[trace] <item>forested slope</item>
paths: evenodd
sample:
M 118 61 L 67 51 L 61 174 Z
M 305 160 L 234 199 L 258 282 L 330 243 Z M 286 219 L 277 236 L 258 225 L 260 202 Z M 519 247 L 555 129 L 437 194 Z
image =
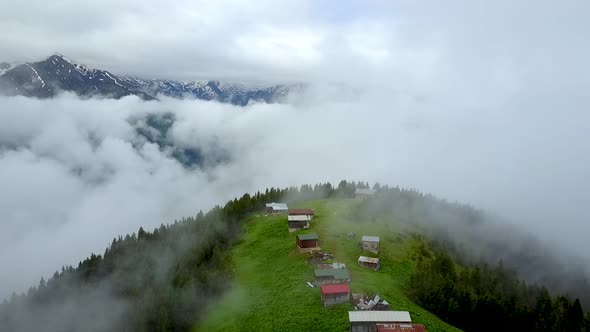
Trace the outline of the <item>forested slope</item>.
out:
M 313 279 L 313 268 L 305 263 L 305 258 L 295 252 L 294 234 L 287 231 L 286 217 L 265 217 L 261 212 L 267 202 L 286 201 L 292 206 L 316 208 L 319 215 L 312 228 L 320 236 L 321 246 L 350 267 L 352 292 L 378 293 L 389 301 L 394 310 L 410 310 L 413 320 L 427 326 L 430 331 L 455 329 L 442 320 L 468 331 L 496 330 L 509 326 L 523 330 L 544 331 L 590 331 L 590 316 L 584 314 L 585 300 L 575 298 L 586 293 L 587 282 L 582 278 L 574 283 L 571 275 L 564 276 L 561 289 L 526 283 L 514 266 L 530 253 L 513 250 L 495 250 L 492 256 L 487 248 L 508 248 L 515 234 L 505 238 L 483 237 L 493 221 L 482 212 L 461 204 L 452 204 L 415 191 L 375 185 L 376 196 L 366 199 L 353 199 L 355 188 L 369 186 L 364 183 L 348 183 L 343 181 L 335 188 L 328 183 L 281 190 L 272 189 L 232 200 L 224 206 L 148 231 L 141 229 L 135 234 L 116 237 L 102 255 L 93 254 L 75 266 L 65 267 L 24 294 L 15 294 L 0 305 L 0 331 L 185 331 L 195 328 L 199 330 L 269 330 L 281 327 L 286 330 L 306 330 L 316 327 L 326 330 L 346 330 L 348 304 L 330 309 L 322 308 L 318 290 L 309 288 L 304 283 Z M 377 272 L 365 270 L 355 265 L 359 254 L 358 240 L 346 236 L 351 233 L 382 236 L 383 242 L 383 268 Z M 534 257 L 521 265 L 529 271 L 544 273 L 555 264 L 551 257 Z

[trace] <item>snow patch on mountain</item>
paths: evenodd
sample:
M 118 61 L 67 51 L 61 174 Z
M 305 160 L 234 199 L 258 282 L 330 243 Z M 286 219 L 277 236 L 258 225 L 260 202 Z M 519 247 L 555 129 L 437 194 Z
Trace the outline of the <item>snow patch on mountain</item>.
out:
M 17 66 L 17 64 L 13 63 L 1 62 L 0 65 L 0 76 Z
M 40 82 L 42 87 L 45 87 L 46 85 L 45 81 L 42 78 L 37 71 L 32 65 L 27 63 L 26 65 L 32 70 L 36 77 L 33 77 L 34 80 L 35 78 Z
M 123 87 L 125 86 L 122 85 L 114 78 L 107 72 L 105 72 L 105 75 L 111 79 L 115 84 L 120 86 Z

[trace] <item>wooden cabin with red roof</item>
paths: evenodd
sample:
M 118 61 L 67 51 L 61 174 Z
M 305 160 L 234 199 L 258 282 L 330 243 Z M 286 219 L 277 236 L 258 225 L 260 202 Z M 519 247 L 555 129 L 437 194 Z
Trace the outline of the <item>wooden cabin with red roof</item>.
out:
M 325 307 L 327 307 L 343 303 L 350 302 L 350 289 L 348 284 L 331 284 L 329 285 L 324 285 L 321 287 L 322 295 L 322 301 Z

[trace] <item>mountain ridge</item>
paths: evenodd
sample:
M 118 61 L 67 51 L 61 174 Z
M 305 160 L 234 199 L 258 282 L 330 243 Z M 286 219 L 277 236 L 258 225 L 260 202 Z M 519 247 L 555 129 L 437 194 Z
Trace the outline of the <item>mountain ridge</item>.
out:
M 314 277 L 314 267 L 309 260 L 312 256 L 299 254 L 296 244 L 296 235 L 312 232 L 319 238 L 321 250 L 330 252 L 333 262 L 344 263 L 349 273 L 349 286 L 353 293 L 373 297 L 377 295 L 388 302 L 391 310 L 408 311 L 413 323 L 423 324 L 428 331 L 505 331 L 507 326 L 513 331 L 590 331 L 590 314 L 584 311 L 580 300 L 570 298 L 569 292 L 554 295 L 538 283 L 528 284 L 501 259 L 495 264 L 486 259 L 478 263 L 470 262 L 460 255 L 470 255 L 470 250 L 448 237 L 450 232 L 439 233 L 433 227 L 447 223 L 447 218 L 457 221 L 463 227 L 478 232 L 484 219 L 470 206 L 453 203 L 416 191 L 374 184 L 374 194 L 367 197 L 355 197 L 356 189 L 370 188 L 369 183 L 341 181 L 336 188 L 329 183 L 286 188 L 272 188 L 235 198 L 210 210 L 147 231 L 142 227 L 135 233 L 115 237 L 102 255 L 93 253 L 76 266 L 66 266 L 24 293 L 12 295 L 9 300 L 0 302 L 0 330 L 5 331 L 136 331 L 343 331 L 349 328 L 348 311 L 360 309 L 351 301 L 328 308 L 324 307 L 319 287 L 309 287 Z M 287 202 L 291 208 L 314 208 L 315 214 L 310 229 L 289 233 L 286 214 L 266 214 L 266 202 Z M 365 252 L 360 242 L 363 234 L 380 235 L 379 254 Z M 378 256 L 382 266 L 376 271 L 357 265 L 359 255 Z M 522 251 L 540 252 L 531 247 Z M 542 269 L 546 262 L 536 267 Z
M 283 101 L 291 92 L 302 88 L 303 84 L 252 86 L 242 83 L 222 82 L 214 80 L 185 82 L 181 81 L 164 79 L 147 79 L 130 76 L 117 75 L 106 70 L 92 68 L 74 61 L 63 55 L 56 53 L 42 61 L 19 64 L 0 63 L 0 94 L 13 96 L 20 95 L 28 97 L 49 98 L 56 96 L 60 91 L 66 91 L 73 92 L 80 96 L 88 97 L 97 95 L 116 99 L 131 95 L 135 95 L 145 100 L 154 100 L 161 96 L 176 98 L 193 98 L 203 100 L 209 100 L 243 106 L 253 102 L 275 103 Z

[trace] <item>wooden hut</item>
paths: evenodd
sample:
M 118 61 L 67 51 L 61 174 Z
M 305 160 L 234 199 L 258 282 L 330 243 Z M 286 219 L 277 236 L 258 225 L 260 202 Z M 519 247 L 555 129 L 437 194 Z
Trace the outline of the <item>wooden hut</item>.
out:
M 315 215 L 315 210 L 313 209 L 289 209 L 288 211 L 288 215 L 289 217 L 293 217 L 293 219 L 305 220 L 312 221 L 312 220 Z
M 324 285 L 321 287 L 322 293 L 322 301 L 325 307 L 327 307 L 343 303 L 350 302 L 350 289 L 348 284 L 332 284 L 330 285 Z
M 306 220 L 305 221 L 295 220 L 291 220 L 290 216 L 289 215 L 288 226 L 289 232 L 293 232 L 304 229 L 309 229 L 310 227 L 310 221 Z
M 373 252 L 377 254 L 379 253 L 379 248 L 380 238 L 376 236 L 369 236 L 365 235 L 363 236 L 362 237 L 362 246 L 363 250 Z
M 304 253 L 322 250 L 319 246 L 319 242 L 318 237 L 315 233 L 311 233 L 309 234 L 301 234 L 297 235 L 297 246 L 299 253 Z
M 287 213 L 288 211 L 288 207 L 286 203 L 277 203 L 273 202 L 271 203 L 266 203 L 266 212 L 270 214 Z
M 358 260 L 358 264 L 363 267 L 375 270 L 375 271 L 379 269 L 381 264 L 379 258 L 375 258 L 364 256 L 360 256 Z
M 316 285 L 339 284 L 347 283 L 350 282 L 350 276 L 347 269 L 315 269 L 314 272 L 316 280 Z
M 407 324 L 411 323 L 411 318 L 409 312 L 405 311 L 349 311 L 350 332 L 377 332 L 377 324 L 385 324 L 402 323 Z

